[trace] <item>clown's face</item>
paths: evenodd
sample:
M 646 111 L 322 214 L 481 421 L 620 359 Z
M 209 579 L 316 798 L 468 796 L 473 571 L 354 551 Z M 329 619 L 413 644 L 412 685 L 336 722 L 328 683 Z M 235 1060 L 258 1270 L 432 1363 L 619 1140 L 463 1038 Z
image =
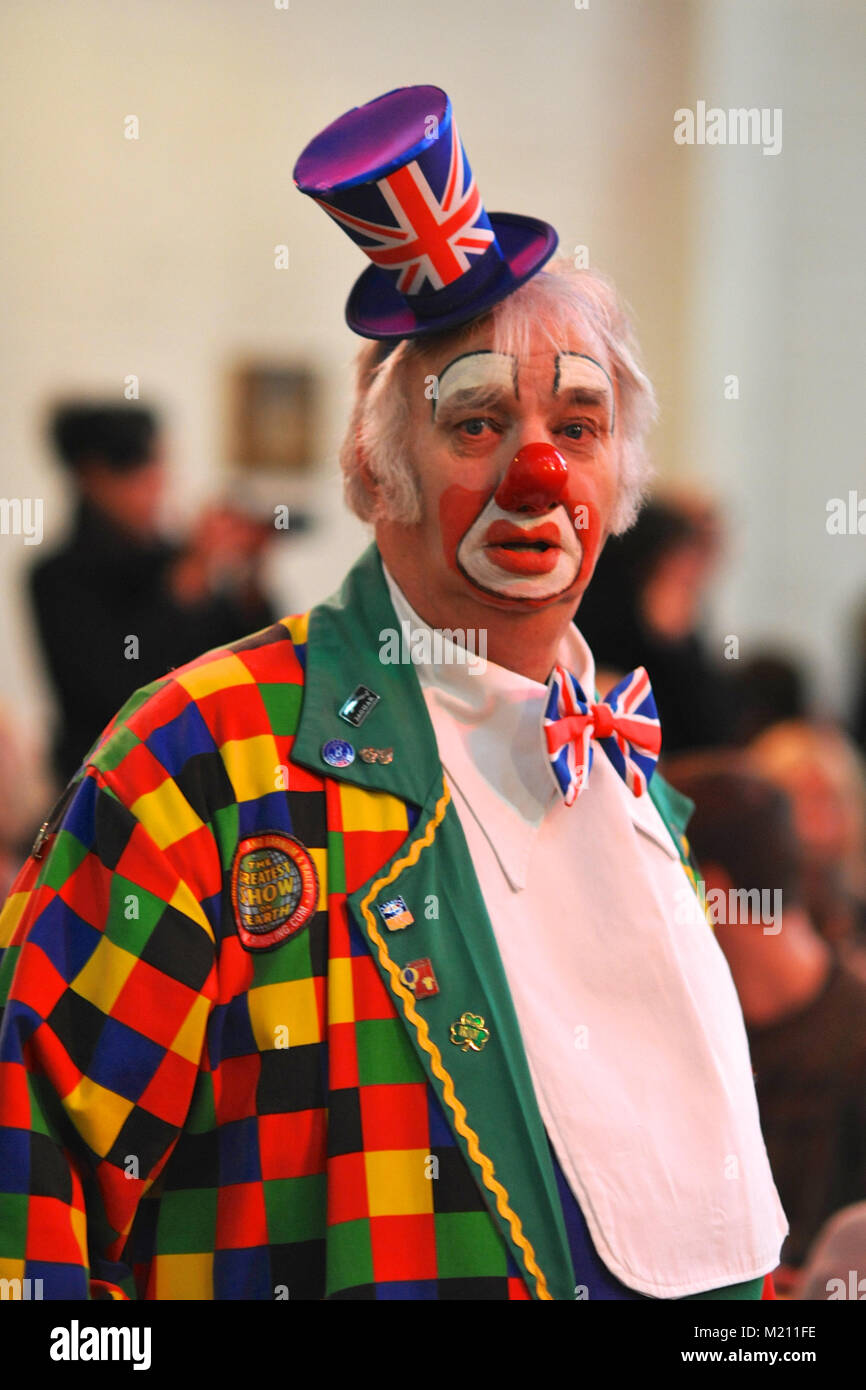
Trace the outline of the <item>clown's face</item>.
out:
M 617 498 L 619 440 L 613 372 L 603 342 L 589 330 L 575 326 L 565 351 L 557 352 L 538 329 L 532 333 L 527 356 L 518 359 L 491 351 L 492 329 L 488 326 L 458 345 L 442 346 L 407 369 L 411 424 L 408 446 L 420 489 L 423 518 L 416 526 L 400 528 L 402 539 L 386 525 L 380 538 L 384 558 L 400 583 L 402 569 L 416 595 L 423 589 L 430 612 L 448 612 L 445 599 L 465 610 L 467 600 L 487 607 L 525 612 L 558 605 L 575 610 L 606 539 Z

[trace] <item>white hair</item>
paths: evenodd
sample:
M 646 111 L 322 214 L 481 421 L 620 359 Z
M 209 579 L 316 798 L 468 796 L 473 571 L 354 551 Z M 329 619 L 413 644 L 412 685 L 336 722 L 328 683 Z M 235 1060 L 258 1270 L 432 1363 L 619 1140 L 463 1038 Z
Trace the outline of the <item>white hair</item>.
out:
M 493 307 L 489 314 L 447 335 L 457 343 L 475 331 L 482 322 L 493 325 L 492 351 L 526 357 L 533 332 L 541 330 L 556 351 L 567 351 L 570 330 L 579 324 L 596 332 L 607 348 L 618 392 L 617 425 L 622 431 L 619 453 L 620 470 L 617 501 L 611 521 L 612 532 L 618 535 L 633 525 L 654 473 L 645 449 L 645 436 L 657 413 L 654 390 L 641 366 L 631 324 L 611 281 L 593 269 L 576 269 L 567 259 L 559 259 Z M 407 367 L 430 353 L 429 340 L 404 338 L 396 345 L 376 341 L 365 344 L 358 354 L 355 396 L 349 425 L 340 453 L 346 503 L 360 519 L 372 522 L 385 518 L 410 525 L 420 519 L 420 495 L 407 444 L 411 423 L 411 405 L 406 387 Z

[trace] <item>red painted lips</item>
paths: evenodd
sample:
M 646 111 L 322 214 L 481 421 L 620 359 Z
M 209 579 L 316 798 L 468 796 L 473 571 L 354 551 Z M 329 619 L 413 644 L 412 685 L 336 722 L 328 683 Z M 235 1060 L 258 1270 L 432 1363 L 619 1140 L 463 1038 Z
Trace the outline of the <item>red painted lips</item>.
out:
M 525 575 L 550 573 L 555 567 L 561 552 L 561 538 L 558 526 L 552 523 L 546 523 L 530 528 L 523 528 L 503 520 L 497 520 L 490 525 L 485 536 L 485 550 L 496 565 L 505 571 Z

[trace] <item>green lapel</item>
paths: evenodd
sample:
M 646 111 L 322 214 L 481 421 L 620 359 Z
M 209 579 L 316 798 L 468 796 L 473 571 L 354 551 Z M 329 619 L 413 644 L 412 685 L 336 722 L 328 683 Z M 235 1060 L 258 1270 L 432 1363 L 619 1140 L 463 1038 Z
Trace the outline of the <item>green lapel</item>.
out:
M 378 660 L 387 629 L 399 630 L 375 546 L 371 546 L 349 573 L 339 595 L 311 611 L 308 631 L 304 698 L 292 756 L 306 767 L 372 792 L 383 791 L 421 808 L 415 828 L 396 854 L 346 900 L 353 916 L 368 938 L 381 975 L 393 995 L 418 1056 L 441 1100 L 450 1126 L 535 1297 L 573 1298 L 573 1275 L 566 1231 L 544 1130 L 507 981 L 456 810 L 443 789 L 443 772 L 421 687 L 411 665 L 387 665 Z M 360 746 L 394 748 L 390 764 L 355 762 L 343 769 L 330 768 L 321 757 L 322 745 L 336 737 Z M 417 1002 L 400 978 L 408 962 L 429 956 L 439 984 L 439 994 Z M 451 1041 L 451 1027 L 465 1011 L 482 1017 L 490 1036 L 481 1051 L 465 1050 Z M 337 715 L 341 705 L 360 683 L 381 697 L 360 728 L 354 728 Z M 403 896 L 415 919 L 408 930 L 386 931 L 376 905 L 398 895 Z
M 399 624 L 391 604 L 377 548 L 372 544 L 348 573 L 339 592 L 310 611 L 303 706 L 293 748 L 293 758 L 314 771 L 371 790 L 384 791 L 420 806 L 426 803 L 433 785 L 441 783 L 441 769 L 434 735 L 419 682 L 411 666 L 384 663 L 378 658 L 389 630 L 399 631 Z M 393 760 L 390 764 L 367 763 L 358 758 L 346 769 L 329 768 L 322 756 L 323 744 L 334 739 L 348 740 L 358 750 L 365 746 L 393 748 Z M 338 710 L 359 684 L 381 696 L 379 701 L 357 729 L 340 717 Z

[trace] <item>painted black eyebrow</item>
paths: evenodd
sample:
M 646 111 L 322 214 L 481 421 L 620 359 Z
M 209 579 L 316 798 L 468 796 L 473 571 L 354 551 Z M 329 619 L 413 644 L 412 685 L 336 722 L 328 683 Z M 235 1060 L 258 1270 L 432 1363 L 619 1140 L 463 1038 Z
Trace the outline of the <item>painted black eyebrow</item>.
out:
M 462 353 L 450 361 L 437 376 L 437 391 L 432 400 L 432 416 L 435 420 L 438 397 L 438 390 L 444 377 L 450 368 L 469 357 L 484 355 L 494 355 L 510 357 L 513 365 L 512 372 L 513 386 L 515 397 L 519 400 L 518 377 L 518 360 L 513 354 L 495 353 L 495 349 L 477 349 Z
M 591 362 L 600 369 L 610 384 L 611 414 L 610 431 L 614 434 L 615 418 L 615 394 L 611 377 L 604 367 L 594 358 L 587 354 L 572 352 L 558 353 L 555 360 L 555 368 L 553 386 L 553 395 L 558 394 L 560 382 L 560 361 L 562 357 L 577 357 Z M 582 388 L 573 388 L 577 390 Z

